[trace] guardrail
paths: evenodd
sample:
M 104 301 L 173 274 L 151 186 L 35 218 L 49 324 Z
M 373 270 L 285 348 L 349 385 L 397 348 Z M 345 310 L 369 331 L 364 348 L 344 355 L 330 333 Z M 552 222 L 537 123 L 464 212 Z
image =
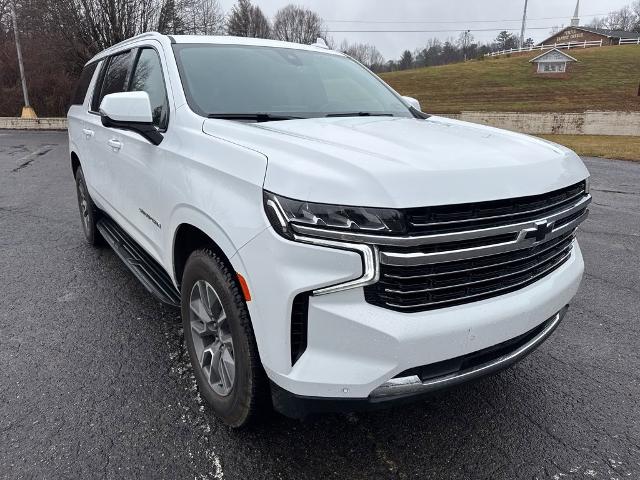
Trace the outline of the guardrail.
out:
M 565 43 L 544 44 L 520 48 L 513 48 L 485 54 L 485 56 L 492 57 L 507 54 L 534 51 L 541 51 L 555 49 L 568 49 L 595 47 L 603 47 L 603 39 L 598 41 L 571 42 Z

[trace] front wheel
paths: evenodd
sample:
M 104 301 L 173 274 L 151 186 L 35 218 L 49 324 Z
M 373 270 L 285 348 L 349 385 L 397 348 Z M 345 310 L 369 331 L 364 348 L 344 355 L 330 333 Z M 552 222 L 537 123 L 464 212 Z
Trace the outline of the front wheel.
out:
M 264 405 L 268 392 L 268 385 L 260 361 L 248 311 L 234 274 L 214 252 L 205 249 L 196 251 L 190 256 L 186 264 L 181 287 L 182 294 L 181 307 L 185 339 L 200 392 L 221 419 L 228 425 L 236 428 L 248 425 Z

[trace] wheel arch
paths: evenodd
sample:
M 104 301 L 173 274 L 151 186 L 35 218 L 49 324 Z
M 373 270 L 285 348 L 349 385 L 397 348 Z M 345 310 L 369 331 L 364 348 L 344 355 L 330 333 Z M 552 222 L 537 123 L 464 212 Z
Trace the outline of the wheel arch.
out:
M 172 250 L 172 265 L 175 282 L 180 288 L 185 266 L 190 255 L 196 250 L 203 248 L 208 248 L 214 251 L 222 260 L 228 266 L 231 271 L 236 272 L 230 259 L 234 252 L 225 251 L 209 234 L 191 223 L 183 222 L 178 225 L 174 232 Z
M 78 156 L 75 151 L 71 151 L 70 157 L 71 165 L 72 172 L 74 176 L 75 177 L 77 170 L 81 165 L 80 160 Z

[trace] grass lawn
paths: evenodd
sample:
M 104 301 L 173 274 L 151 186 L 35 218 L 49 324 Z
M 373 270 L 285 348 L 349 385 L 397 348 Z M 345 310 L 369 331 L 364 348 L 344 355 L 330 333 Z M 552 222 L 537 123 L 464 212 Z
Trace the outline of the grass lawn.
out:
M 587 156 L 602 157 L 616 159 L 640 161 L 640 136 L 603 136 L 581 135 L 537 135 L 540 137 L 568 147 L 575 151 L 580 155 Z
M 424 111 L 431 113 L 457 113 L 461 111 L 578 112 L 589 110 L 640 111 L 640 45 L 630 45 L 570 50 L 569 54 L 579 60 L 573 66 L 567 79 L 550 78 L 533 74 L 529 60 L 541 52 L 532 52 L 522 56 L 496 57 L 436 67 L 430 67 L 382 74 L 381 77 L 400 93 L 417 98 L 421 103 Z

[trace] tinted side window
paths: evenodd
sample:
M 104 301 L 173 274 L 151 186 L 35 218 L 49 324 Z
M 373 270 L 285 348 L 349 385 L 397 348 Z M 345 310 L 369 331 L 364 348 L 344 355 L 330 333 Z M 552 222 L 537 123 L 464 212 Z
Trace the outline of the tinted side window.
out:
M 149 48 L 141 49 L 132 79 L 130 91 L 145 91 L 149 96 L 153 114 L 153 122 L 159 129 L 166 129 L 168 122 L 168 117 L 169 111 L 166 90 L 160 60 L 156 50 Z
M 128 51 L 111 57 L 105 73 L 100 94 L 94 103 L 94 109 L 97 110 L 104 96 L 113 93 L 124 92 L 127 88 L 128 75 L 131 67 L 133 55 L 131 51 Z
M 82 105 L 83 103 L 92 78 L 97 66 L 97 62 L 88 65 L 83 68 L 81 75 L 78 81 L 73 95 L 71 105 Z

